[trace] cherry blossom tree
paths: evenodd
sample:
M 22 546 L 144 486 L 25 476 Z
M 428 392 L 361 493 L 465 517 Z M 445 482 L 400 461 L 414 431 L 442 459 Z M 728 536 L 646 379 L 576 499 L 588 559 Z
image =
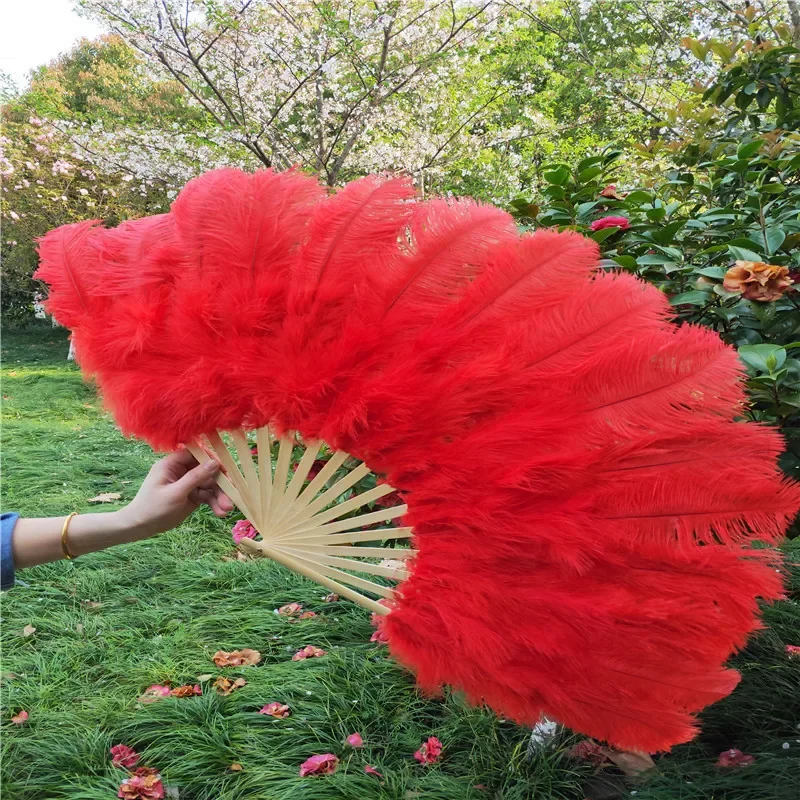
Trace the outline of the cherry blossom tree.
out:
M 251 162 L 281 168 L 298 163 L 317 172 L 331 185 L 339 182 L 358 151 L 363 168 L 366 153 L 380 142 L 413 112 L 422 97 L 430 114 L 437 102 L 448 103 L 452 98 L 445 86 L 498 35 L 502 4 L 493 0 L 424 0 L 377 2 L 342 0 L 335 2 L 262 0 L 80 0 L 84 11 L 104 21 L 151 65 L 178 82 L 206 116 L 217 143 L 229 142 L 248 152 Z M 173 151 L 187 147 L 178 134 L 171 138 Z M 428 157 L 446 149 L 436 142 L 426 147 Z M 491 96 L 482 102 L 487 109 L 493 101 Z M 413 138 L 419 143 L 424 124 Z

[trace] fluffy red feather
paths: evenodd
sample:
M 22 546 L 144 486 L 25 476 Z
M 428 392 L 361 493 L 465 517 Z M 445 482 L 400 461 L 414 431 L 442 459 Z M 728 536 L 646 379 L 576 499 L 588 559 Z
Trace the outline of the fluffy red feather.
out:
M 303 174 L 221 170 L 191 181 L 168 214 L 105 229 L 92 222 L 57 229 L 42 239 L 39 277 L 50 284 L 50 310 L 74 332 L 80 363 L 96 380 L 124 431 L 165 449 L 217 430 L 270 424 L 319 438 L 362 459 L 403 493 L 419 553 L 385 624 L 392 652 L 431 690 L 446 682 L 520 722 L 535 723 L 542 713 L 621 747 L 654 751 L 690 739 L 696 730 L 693 714 L 732 691 L 739 677 L 723 663 L 759 625 L 757 599 L 773 600 L 783 592 L 775 551 L 750 547 L 753 540 L 775 541 L 800 505 L 799 488 L 781 478 L 775 464 L 782 442 L 773 430 L 738 421 L 744 398 L 737 355 L 707 329 L 674 326 L 663 294 L 628 275 L 596 272 L 596 244 L 575 234 L 544 231 L 520 237 L 505 213 L 470 201 L 417 200 L 407 180 L 368 177 L 330 196 Z

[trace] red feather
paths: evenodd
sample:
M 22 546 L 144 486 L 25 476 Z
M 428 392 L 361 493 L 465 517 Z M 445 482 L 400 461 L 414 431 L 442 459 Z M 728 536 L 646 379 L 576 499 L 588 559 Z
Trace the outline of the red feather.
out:
M 407 180 L 367 177 L 330 196 L 303 174 L 222 170 L 191 181 L 168 214 L 107 230 L 89 222 L 52 232 L 42 240 L 40 277 L 50 284 L 50 308 L 77 333 L 82 366 L 95 377 L 124 431 L 166 448 L 210 432 L 271 423 L 349 452 L 383 475 L 406 499 L 418 554 L 385 623 L 392 651 L 431 690 L 446 682 L 519 722 L 534 723 L 542 713 L 623 748 L 653 751 L 690 739 L 697 730 L 693 714 L 731 692 L 739 678 L 724 662 L 759 627 L 758 602 L 782 596 L 780 561 L 773 549 L 751 547 L 754 541 L 775 542 L 800 505 L 800 491 L 775 468 L 782 441 L 771 429 L 739 421 L 744 398 L 737 354 L 708 329 L 673 325 L 664 295 L 629 275 L 597 272 L 597 245 L 576 234 L 545 231 L 519 237 L 505 213 L 470 201 L 419 201 Z

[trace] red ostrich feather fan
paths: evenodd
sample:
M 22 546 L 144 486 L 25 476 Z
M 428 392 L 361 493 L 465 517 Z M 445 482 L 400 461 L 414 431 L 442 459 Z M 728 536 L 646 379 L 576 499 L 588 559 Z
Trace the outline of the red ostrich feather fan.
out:
M 414 542 L 408 572 L 364 563 L 372 575 L 404 578 L 393 594 L 381 583 L 353 578 L 348 585 L 392 599 L 392 611 L 381 620 L 393 655 L 432 690 L 445 682 L 518 722 L 532 724 L 543 714 L 624 749 L 663 750 L 695 735 L 694 713 L 731 692 L 740 677 L 723 663 L 760 626 L 757 601 L 781 597 L 780 562 L 773 548 L 752 548 L 752 541 L 775 542 L 800 505 L 799 488 L 782 479 L 775 465 L 783 444 L 774 430 L 738 420 L 744 399 L 738 355 L 706 328 L 673 325 L 665 296 L 632 276 L 598 271 L 596 244 L 576 234 L 541 231 L 520 236 L 507 213 L 471 201 L 417 200 L 408 180 L 366 177 L 330 195 L 300 171 L 246 173 L 226 168 L 190 181 L 167 214 L 105 228 L 95 221 L 64 226 L 43 237 L 38 277 L 50 284 L 49 310 L 73 332 L 79 363 L 97 381 L 122 430 L 164 449 L 204 442 L 224 460 L 230 490 L 248 515 L 266 521 L 270 501 L 294 532 L 309 524 L 289 507 L 295 500 L 319 513 L 343 484 L 314 500 L 300 488 L 309 469 L 301 465 L 287 489 L 288 454 L 279 455 L 274 480 L 258 495 L 244 436 L 236 434 L 237 457 L 222 452 L 218 431 L 259 430 L 258 470 L 273 473 L 266 430 L 291 432 L 362 461 L 400 492 L 407 506 L 355 518 L 357 523 L 403 517 Z M 403 533 L 336 533 L 328 510 L 304 550 L 262 524 L 263 552 L 330 585 L 346 583 L 341 565 L 359 543 Z M 329 486 L 330 470 L 311 481 L 314 492 Z M 380 556 L 384 549 L 366 547 L 362 554 Z M 379 485 L 370 500 L 391 490 Z

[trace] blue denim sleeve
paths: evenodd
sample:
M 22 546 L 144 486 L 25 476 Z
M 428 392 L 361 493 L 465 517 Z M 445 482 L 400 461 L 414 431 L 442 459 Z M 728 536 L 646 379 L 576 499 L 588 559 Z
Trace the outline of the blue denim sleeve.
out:
M 4 513 L 0 515 L 0 590 L 4 591 L 12 587 L 15 581 L 15 574 L 13 558 L 12 538 L 15 525 L 19 515 L 15 513 Z

